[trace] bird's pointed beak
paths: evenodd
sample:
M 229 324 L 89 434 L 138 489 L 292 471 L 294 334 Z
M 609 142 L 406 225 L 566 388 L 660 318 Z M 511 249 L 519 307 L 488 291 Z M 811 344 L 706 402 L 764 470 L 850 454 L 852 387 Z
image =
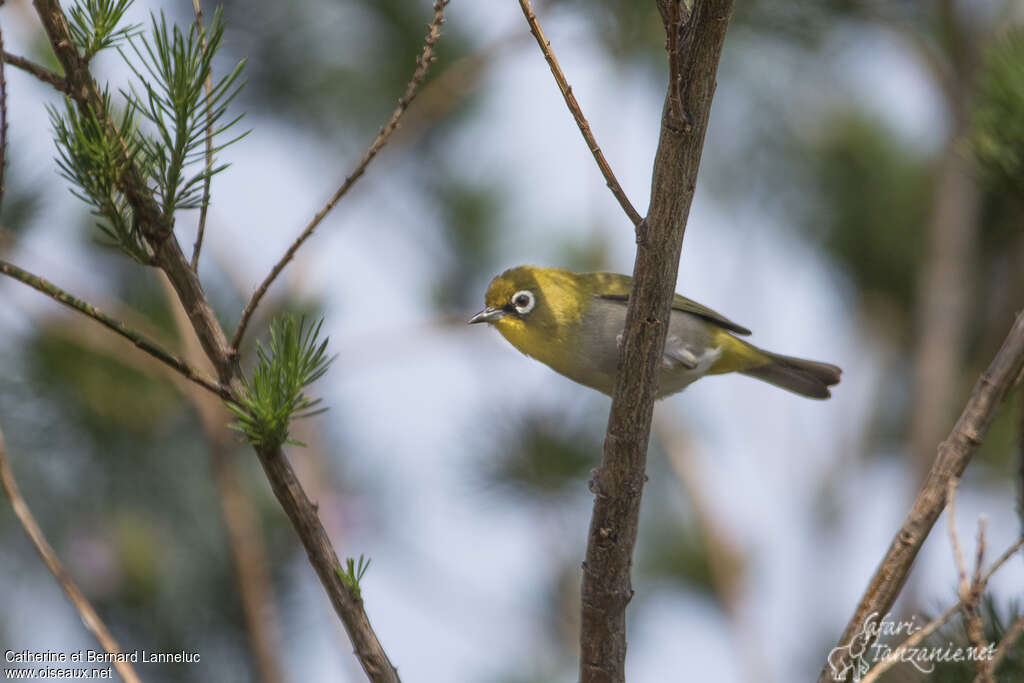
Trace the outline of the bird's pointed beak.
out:
M 468 320 L 468 324 L 485 323 L 493 323 L 506 315 L 505 311 L 499 308 L 487 307 Z

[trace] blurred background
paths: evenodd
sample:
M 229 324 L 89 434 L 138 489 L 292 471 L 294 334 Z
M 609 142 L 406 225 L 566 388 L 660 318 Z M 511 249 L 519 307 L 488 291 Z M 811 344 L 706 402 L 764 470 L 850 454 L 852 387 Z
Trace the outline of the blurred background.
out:
M 755 0 L 738 3 L 723 55 L 701 173 L 680 263 L 678 290 L 753 329 L 758 346 L 841 365 L 845 373 L 830 402 L 812 402 L 744 377 L 710 378 L 657 405 L 629 612 L 629 681 L 777 682 L 814 679 L 913 499 L 932 458 L 1024 302 L 1024 9 L 1016 0 L 799 3 Z M 341 555 L 373 558 L 362 584 L 368 615 L 405 680 L 534 683 L 576 680 L 579 577 L 592 501 L 586 482 L 599 457 L 610 401 L 517 353 L 492 330 L 466 326 L 493 275 L 519 263 L 632 272 L 634 233 L 594 165 L 516 3 L 453 2 L 428 82 L 388 146 L 274 286 L 248 338 L 264 338 L 269 316 L 286 309 L 323 316 L 336 362 L 314 389 L 331 410 L 298 426 L 291 457 Z M 139 666 L 146 681 L 363 681 L 349 643 L 250 450 L 224 428 L 226 413 L 121 340 L 14 281 L 0 281 L 0 427 L 24 495 L 68 568 L 127 650 L 199 651 L 200 664 Z M 432 10 L 426 0 L 230 1 L 221 72 L 246 57 L 248 85 L 234 106 L 253 133 L 224 154 L 233 166 L 216 178 L 200 275 L 224 325 L 232 330 L 251 291 L 363 154 L 410 78 Z M 195 345 L 158 274 L 98 245 L 95 223 L 58 175 L 44 104 L 60 102 L 55 91 L 8 66 L 9 154 L 0 253 L 189 355 Z M 664 33 L 653 1 L 538 2 L 539 16 L 603 149 L 630 199 L 644 213 L 666 79 Z M 0 519 L 0 649 L 71 650 L 96 647 L 5 504 Z M 1016 389 L 963 479 L 957 525 L 970 555 L 978 516 L 988 517 L 988 557 L 1000 554 L 1021 533 L 1015 502 L 1024 402 Z M 956 571 L 943 516 L 923 548 L 894 617 L 923 621 L 955 602 Z M 0 13 L 6 50 L 56 67 L 30 3 L 10 0 Z M 1015 558 L 993 580 L 988 622 L 994 636 L 1019 612 L 1024 566 Z M 144 24 L 155 8 L 184 26 L 192 21 L 191 4 L 137 2 L 128 16 Z M 113 50 L 92 65 L 117 90 L 128 74 Z M 1000 671 L 1000 681 L 1024 681 L 1022 645 Z M 182 213 L 176 231 L 185 249 L 194 241 L 196 215 Z M 927 680 L 973 680 L 973 669 L 946 667 Z M 924 680 L 906 665 L 884 680 Z M 936 642 L 963 642 L 956 622 Z

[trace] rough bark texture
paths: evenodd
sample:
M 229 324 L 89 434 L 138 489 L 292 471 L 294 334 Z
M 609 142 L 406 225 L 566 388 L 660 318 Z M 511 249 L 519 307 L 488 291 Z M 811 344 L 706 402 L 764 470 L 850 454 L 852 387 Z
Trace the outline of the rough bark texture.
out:
M 981 444 L 998 408 L 1024 368 L 1024 314 L 1020 314 L 995 358 L 976 383 L 970 398 L 949 437 L 939 445 L 937 455 L 923 487 L 900 529 L 893 540 L 836 647 L 850 646 L 834 664 L 841 672 L 849 661 L 848 651 L 862 652 L 870 643 L 853 642 L 863 636 L 865 620 L 873 613 L 884 615 L 890 610 L 905 582 L 917 553 L 946 504 L 947 488 L 951 479 L 960 477 L 977 448 Z M 831 665 L 827 661 L 817 681 L 827 683 L 833 680 Z
M 586 683 L 625 681 L 625 609 L 632 596 L 630 569 L 635 541 L 659 365 L 662 356 L 684 232 L 693 195 L 716 81 L 716 71 L 732 8 L 731 0 L 696 1 L 691 14 L 669 1 L 658 3 L 668 32 L 679 32 L 668 42 L 675 50 L 669 55 L 674 82 L 669 84 L 653 173 L 651 199 L 647 218 L 636 228 L 637 252 L 634 268 L 634 285 L 628 306 L 625 334 L 601 464 L 591 483 L 595 499 L 583 572 L 580 681 Z

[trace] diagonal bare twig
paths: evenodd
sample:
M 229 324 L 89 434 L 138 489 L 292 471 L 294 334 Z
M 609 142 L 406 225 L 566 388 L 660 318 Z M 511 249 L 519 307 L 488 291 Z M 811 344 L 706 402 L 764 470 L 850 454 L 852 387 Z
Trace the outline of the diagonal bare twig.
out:
M 210 190 L 213 172 L 213 113 L 209 106 L 213 86 L 212 70 L 207 76 L 204 86 L 206 95 L 206 119 L 207 123 L 205 141 L 205 176 L 203 184 L 203 193 L 197 230 L 197 234 L 190 263 L 192 270 L 196 271 L 204 237 L 210 198 Z M 199 31 L 203 32 L 203 14 L 200 4 L 200 0 L 193 0 L 193 6 L 195 17 L 195 23 Z M 207 50 L 207 41 L 205 35 L 201 35 L 201 51 L 205 54 Z
M 43 82 L 48 84 L 63 93 L 68 94 L 70 90 L 67 80 L 62 76 L 28 59 L 3 51 L 3 61 L 32 75 Z
M 889 656 L 881 660 L 860 679 L 860 683 L 875 683 L 889 668 L 902 661 L 901 657 L 902 653 L 917 646 L 962 609 L 964 601 L 960 600 L 926 625 L 906 638 Z M 980 578 L 985 585 L 999 569 L 1024 546 L 1024 536 L 1022 536 L 999 557 L 988 570 Z M 1012 644 L 1016 636 L 1011 636 L 1012 627 L 1006 633 L 999 645 L 1000 649 L 1006 643 Z M 995 670 L 1001 658 L 998 647 L 992 661 L 992 669 Z M 1020 619 L 1014 625 L 1020 624 L 1024 630 L 1024 619 Z
M 530 0 L 518 0 L 531 30 L 549 66 L 566 103 L 572 114 L 610 190 L 634 225 L 638 227 L 643 220 L 624 192 L 599 146 L 575 96 L 542 29 L 535 14 Z
M 94 306 L 72 295 L 46 280 L 0 259 L 0 273 L 25 284 L 48 296 L 56 301 L 93 319 L 131 342 L 141 350 L 164 363 L 205 389 L 228 401 L 233 395 L 229 388 L 197 371 L 184 361 L 144 335 L 99 310 Z
M 1018 315 L 1011 329 L 995 357 L 976 383 L 971 395 L 949 437 L 939 445 L 937 455 L 925 482 L 912 507 L 885 554 L 837 644 L 839 648 L 853 641 L 862 630 L 866 618 L 873 613 L 883 614 L 889 611 L 903 586 L 918 552 L 947 502 L 947 488 L 949 480 L 961 476 L 984 437 L 1007 393 L 1024 366 L 1024 313 Z M 849 656 L 843 655 L 840 661 L 825 663 L 818 679 L 818 683 L 830 683 L 832 665 L 844 671 L 850 664 Z
M 356 167 L 290 246 L 256 290 L 243 310 L 237 329 L 230 343 L 230 351 L 237 355 L 247 327 L 256 308 L 271 285 L 302 245 L 312 234 L 326 216 L 364 173 L 368 165 L 385 145 L 398 126 L 402 116 L 416 96 L 420 86 L 425 79 L 431 63 L 435 60 L 434 47 L 440 37 L 441 27 L 445 21 L 444 10 L 451 0 L 436 0 L 433 5 L 434 15 L 413 75 L 390 118 L 384 125 Z
M 0 431 L 0 480 L 17 518 L 45 564 L 67 595 L 78 612 L 84 625 L 96 638 L 105 651 L 113 656 L 123 652 L 111 633 L 84 595 L 67 572 L 43 533 L 22 495 L 7 460 L 2 431 Z M 116 656 L 112 664 L 126 683 L 142 683 L 131 664 L 126 661 L 118 661 Z
M 985 649 L 983 622 L 980 613 L 980 602 L 986 585 L 982 577 L 982 569 L 985 545 L 985 518 L 979 519 L 979 526 L 975 567 L 972 577 L 968 580 L 968 574 L 956 527 L 956 493 L 960 477 L 952 477 L 948 483 L 946 495 L 947 499 L 947 521 L 958 577 L 958 593 L 966 631 L 971 645 L 980 652 Z M 992 683 L 989 666 L 990 662 L 982 657 L 976 661 L 977 683 Z

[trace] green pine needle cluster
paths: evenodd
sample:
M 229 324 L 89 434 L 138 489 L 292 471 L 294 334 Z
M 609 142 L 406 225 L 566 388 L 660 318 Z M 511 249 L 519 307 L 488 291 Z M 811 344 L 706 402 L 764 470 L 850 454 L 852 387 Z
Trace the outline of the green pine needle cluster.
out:
M 336 568 L 335 570 L 340 579 L 349 587 L 354 594 L 357 600 L 362 600 L 361 589 L 360 583 L 367 571 L 371 563 L 370 559 L 365 557 L 361 554 L 357 563 L 352 557 L 346 558 L 346 570 L 344 571 L 340 568 Z
M 976 155 L 988 178 L 996 184 L 1019 196 L 1024 196 L 1024 110 L 1024 30 L 1016 30 L 995 43 L 989 50 L 982 75 L 975 113 L 975 127 L 974 144 Z
M 156 137 L 145 140 L 145 150 L 154 170 L 154 186 L 164 212 L 169 215 L 178 209 L 198 208 L 202 205 L 204 181 L 228 167 L 225 163 L 209 168 L 205 166 L 207 129 L 214 140 L 212 153 L 216 153 L 245 136 L 247 131 L 223 142 L 224 134 L 240 120 L 242 115 L 226 120 L 227 108 L 243 86 L 240 77 L 245 60 L 213 84 L 208 94 L 204 88 L 211 71 L 211 61 L 222 43 L 224 30 L 222 11 L 218 8 L 209 27 L 200 29 L 193 23 L 186 34 L 177 26 L 169 28 L 162 12 L 159 17 L 152 16 L 152 29 L 147 39 L 138 36 L 128 39 L 139 66 L 122 50 L 118 49 L 143 86 L 123 93 L 132 108 L 153 125 Z
M 118 28 L 123 16 L 134 0 L 86 0 L 84 5 L 79 4 L 72 7 L 67 13 L 72 40 L 87 62 L 99 52 L 135 34 L 141 26 L 134 25 Z
M 305 445 L 288 439 L 290 425 L 293 420 L 312 416 L 324 412 L 327 407 L 318 407 L 322 399 L 311 399 L 303 392 L 307 387 L 324 375 L 333 359 L 326 355 L 327 339 L 320 341 L 322 319 L 314 325 L 307 325 L 305 319 L 298 320 L 286 314 L 271 323 L 269 348 L 257 343 L 257 364 L 250 379 L 243 378 L 243 390 L 238 402 L 228 402 L 227 406 L 236 418 L 232 428 L 244 434 L 245 438 L 257 448 L 266 451 L 275 449 L 285 443 Z
M 83 0 L 69 10 L 69 24 L 75 45 L 87 60 L 100 51 L 114 45 L 135 79 L 119 90 L 120 97 L 114 102 L 106 88 L 103 98 L 103 112 L 84 113 L 68 98 L 64 108 L 50 108 L 61 174 L 73 184 L 72 192 L 88 203 L 102 220 L 100 226 L 108 242 L 142 263 L 150 262 L 150 254 L 124 193 L 129 183 L 144 183 L 160 207 L 159 228 L 173 227 L 176 210 L 202 208 L 209 199 L 206 185 L 213 176 L 228 167 L 212 157 L 247 134 L 227 136 L 242 117 L 228 117 L 228 108 L 243 86 L 241 76 L 244 60 L 219 79 L 212 79 L 212 61 L 222 45 L 225 26 L 220 8 L 207 28 L 191 24 L 187 31 L 169 25 L 163 14 L 151 16 L 151 27 L 145 32 L 137 25 L 118 28 L 133 0 Z M 114 121 L 112 111 L 124 111 L 120 121 Z M 122 41 L 131 46 L 130 51 L 119 46 Z M 136 170 L 125 174 L 130 165 Z
M 140 147 L 137 141 L 135 121 L 131 107 L 125 110 L 118 126 L 121 136 L 114 135 L 91 111 L 89 115 L 81 115 L 70 99 L 66 99 L 64 109 L 52 106 L 48 109 L 57 142 L 58 152 L 57 162 L 61 175 L 72 183 L 72 194 L 91 206 L 93 214 L 101 218 L 97 225 L 107 239 L 107 244 L 117 247 L 141 263 L 147 263 L 149 256 L 143 238 L 133 218 L 133 211 L 121 190 L 123 173 L 133 160 L 138 160 Z M 105 111 L 111 111 L 110 93 L 103 93 Z

